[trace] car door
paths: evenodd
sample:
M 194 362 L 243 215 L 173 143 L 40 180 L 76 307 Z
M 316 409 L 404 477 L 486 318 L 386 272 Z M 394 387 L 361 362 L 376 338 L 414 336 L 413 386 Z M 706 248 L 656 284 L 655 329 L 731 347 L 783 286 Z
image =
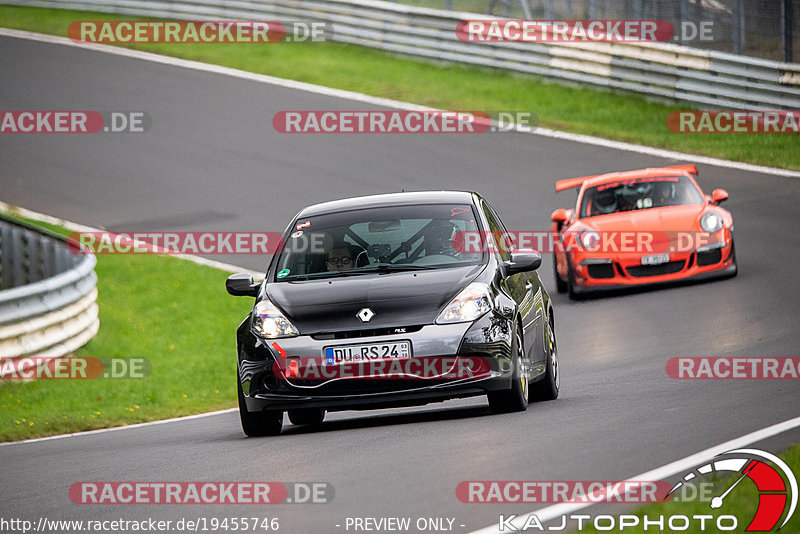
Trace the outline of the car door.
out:
M 503 289 L 516 303 L 521 319 L 526 357 L 528 361 L 528 367 L 531 371 L 531 376 L 537 376 L 544 368 L 544 354 L 543 289 L 537 273 L 534 271 L 518 273 L 505 278 L 502 282 Z M 504 243 L 497 243 L 496 249 L 502 261 L 510 261 L 513 248 L 513 243 L 506 228 L 493 208 L 484 201 L 483 205 L 490 232 L 495 236 L 499 236 Z

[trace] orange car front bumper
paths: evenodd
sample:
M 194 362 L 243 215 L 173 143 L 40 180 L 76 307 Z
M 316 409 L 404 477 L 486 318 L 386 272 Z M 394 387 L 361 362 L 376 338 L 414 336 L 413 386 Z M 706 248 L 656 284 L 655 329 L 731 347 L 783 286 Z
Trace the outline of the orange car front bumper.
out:
M 732 239 L 728 238 L 718 248 L 700 249 L 690 252 L 670 253 L 669 261 L 653 265 L 643 265 L 640 255 L 622 255 L 614 257 L 600 258 L 596 255 L 570 254 L 569 260 L 574 274 L 574 292 L 580 293 L 642 285 L 663 283 L 686 280 L 695 280 L 733 275 L 736 271 L 734 247 Z

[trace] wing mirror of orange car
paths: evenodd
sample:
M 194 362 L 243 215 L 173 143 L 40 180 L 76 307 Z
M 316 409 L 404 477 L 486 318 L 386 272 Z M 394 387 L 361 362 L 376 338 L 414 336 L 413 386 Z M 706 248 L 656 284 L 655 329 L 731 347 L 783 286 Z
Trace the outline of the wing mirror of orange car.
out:
M 560 225 L 564 223 L 568 220 L 566 210 L 562 208 L 563 209 L 557 209 L 551 213 L 551 220 L 556 223 Z
M 728 194 L 726 190 L 720 189 L 715 189 L 712 193 L 712 202 L 717 205 L 721 204 L 724 201 L 728 199 Z

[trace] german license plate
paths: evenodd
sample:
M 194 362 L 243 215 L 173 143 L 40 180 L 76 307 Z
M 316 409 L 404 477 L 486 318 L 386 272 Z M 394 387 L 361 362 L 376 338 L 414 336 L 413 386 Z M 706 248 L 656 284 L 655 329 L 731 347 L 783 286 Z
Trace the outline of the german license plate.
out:
M 657 265 L 669 262 L 670 258 L 669 254 L 655 254 L 657 255 L 641 256 L 641 265 Z
M 380 343 L 346 345 L 327 347 L 323 348 L 324 365 L 334 365 L 344 363 L 389 359 L 403 359 L 411 357 L 411 344 L 409 340 Z

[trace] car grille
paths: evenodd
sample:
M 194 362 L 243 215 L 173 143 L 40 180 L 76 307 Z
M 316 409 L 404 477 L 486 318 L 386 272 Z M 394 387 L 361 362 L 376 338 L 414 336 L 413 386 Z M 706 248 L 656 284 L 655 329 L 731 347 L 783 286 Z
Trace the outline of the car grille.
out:
M 591 278 L 603 279 L 610 278 L 614 278 L 614 271 L 613 264 L 609 263 L 605 264 L 596 264 L 588 265 L 588 273 Z
M 637 277 L 659 276 L 660 275 L 672 274 L 680 271 L 684 268 L 685 260 L 681 260 L 677 261 L 673 261 L 657 265 L 647 265 L 628 267 L 627 271 L 630 276 Z
M 423 325 L 415 325 L 411 326 L 368 329 L 364 329 L 332 332 L 324 332 L 310 335 L 314 340 L 334 340 L 358 338 L 365 337 L 395 335 L 416 332 L 422 329 Z
M 719 248 L 705 252 L 697 252 L 697 266 L 705 266 L 715 264 L 721 261 L 722 257 L 722 250 Z

